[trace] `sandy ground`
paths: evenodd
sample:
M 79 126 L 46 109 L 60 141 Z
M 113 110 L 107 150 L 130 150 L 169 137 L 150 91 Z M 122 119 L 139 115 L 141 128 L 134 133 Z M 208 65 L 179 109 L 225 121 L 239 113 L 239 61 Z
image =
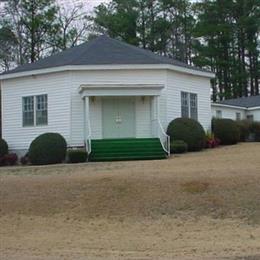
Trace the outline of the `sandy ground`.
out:
M 0 169 L 0 260 L 23 260 L 100 259 L 177 259 L 185 260 L 200 259 L 214 260 L 219 259 L 237 259 L 256 260 L 260 259 L 260 144 L 240 144 L 240 145 L 173 157 L 163 161 L 151 161 L 99 163 L 72 166 L 66 165 L 43 167 L 17 167 Z

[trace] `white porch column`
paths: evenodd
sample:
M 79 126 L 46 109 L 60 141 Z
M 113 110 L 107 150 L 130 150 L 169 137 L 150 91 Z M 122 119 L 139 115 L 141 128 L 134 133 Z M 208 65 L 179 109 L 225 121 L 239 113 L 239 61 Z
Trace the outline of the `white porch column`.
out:
M 152 127 L 152 133 L 153 137 L 158 137 L 158 130 L 159 114 L 159 96 L 153 96 L 151 100 L 151 111 Z
M 89 106 L 90 102 L 89 103 L 89 98 L 90 97 L 86 96 L 83 98 L 84 102 L 84 136 L 85 140 L 84 140 L 86 145 L 87 151 L 90 152 L 89 150 L 88 143 L 90 141 L 91 135 L 90 117 L 90 110 Z

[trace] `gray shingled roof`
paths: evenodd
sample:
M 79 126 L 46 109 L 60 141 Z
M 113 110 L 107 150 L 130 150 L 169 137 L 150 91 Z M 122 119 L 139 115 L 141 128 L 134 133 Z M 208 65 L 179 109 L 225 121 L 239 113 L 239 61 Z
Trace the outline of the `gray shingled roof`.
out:
M 260 107 L 260 95 L 257 96 L 245 97 L 233 99 L 230 99 L 219 102 L 216 102 L 216 104 L 230 105 L 233 106 L 241 107 L 245 108 Z
M 117 40 L 109 38 L 108 36 L 103 35 L 91 41 L 72 48 L 49 57 L 45 58 L 34 63 L 23 65 L 3 74 L 9 74 L 57 67 L 69 65 L 106 65 L 149 64 L 169 64 L 191 69 L 200 71 L 209 72 L 195 67 L 190 66 L 182 62 L 172 59 L 155 54 L 153 52 L 139 48 Z

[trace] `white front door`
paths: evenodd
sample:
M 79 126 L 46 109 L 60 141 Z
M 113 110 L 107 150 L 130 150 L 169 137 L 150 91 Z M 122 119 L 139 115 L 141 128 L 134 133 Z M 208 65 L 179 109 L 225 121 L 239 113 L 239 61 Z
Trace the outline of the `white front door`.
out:
M 135 128 L 136 130 L 135 123 L 135 99 L 127 97 L 126 98 L 122 97 L 114 97 L 112 98 L 104 98 L 102 103 L 103 107 L 103 115 L 102 113 L 103 121 L 103 139 L 122 138 L 136 138 Z

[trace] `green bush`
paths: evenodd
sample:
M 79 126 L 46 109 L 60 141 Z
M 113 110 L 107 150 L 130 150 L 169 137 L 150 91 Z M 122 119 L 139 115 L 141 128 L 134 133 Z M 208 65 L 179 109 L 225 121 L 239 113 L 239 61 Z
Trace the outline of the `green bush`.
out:
M 237 121 L 236 123 L 239 129 L 240 135 L 240 140 L 241 142 L 245 142 L 249 137 L 250 133 L 251 130 L 250 130 L 252 123 L 248 120 L 240 120 L 242 121 Z
M 191 119 L 185 118 L 177 118 L 170 123 L 167 130 L 167 134 L 171 137 L 172 140 L 181 140 L 185 142 L 188 146 L 188 151 L 198 151 L 202 150 L 205 146 L 205 132 L 202 126 L 196 121 Z
M 171 153 L 175 154 L 179 154 L 186 153 L 188 150 L 188 146 L 184 141 L 180 140 L 174 140 L 176 141 L 172 141 L 171 144 Z
M 67 145 L 65 140 L 60 134 L 56 133 L 47 133 L 39 136 L 32 142 L 29 149 L 29 154 L 28 152 L 30 162 L 35 165 L 43 165 L 60 163 L 65 160 L 66 155 Z
M 72 150 L 68 151 L 68 159 L 69 163 L 82 163 L 86 162 L 88 155 L 88 153 L 86 151 L 82 150 Z
M 212 129 L 214 133 L 216 138 L 220 139 L 221 144 L 226 145 L 231 145 L 236 144 L 239 142 L 240 138 L 240 133 L 239 128 L 236 123 L 236 122 L 230 119 L 214 119 L 212 125 Z
M 2 157 L 6 155 L 7 153 L 8 155 L 8 146 L 7 142 L 3 139 L 0 139 L 0 157 Z
M 260 122 L 252 122 L 250 126 L 250 131 L 254 136 L 254 138 L 256 142 L 260 142 Z

